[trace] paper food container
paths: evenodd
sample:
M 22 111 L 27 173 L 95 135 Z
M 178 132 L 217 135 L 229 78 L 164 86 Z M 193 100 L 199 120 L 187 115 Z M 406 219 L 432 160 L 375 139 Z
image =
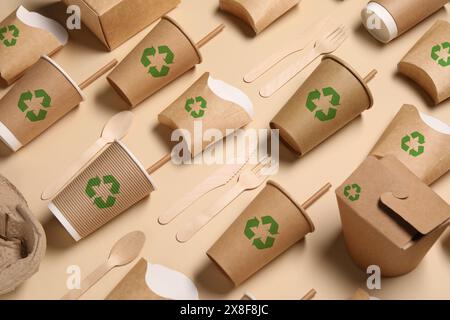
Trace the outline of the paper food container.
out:
M 53 124 L 82 102 L 85 97 L 81 90 L 65 71 L 50 58 L 43 56 L 0 100 L 0 138 L 11 150 L 16 151 L 37 137 Z
M 297 155 L 302 156 L 317 146 L 340 129 L 359 116 L 373 105 L 373 99 L 370 90 L 362 78 L 347 64 L 335 56 L 325 56 L 321 63 L 303 84 L 289 101 L 273 119 L 270 124 L 272 129 L 279 129 L 281 138 Z
M 76 177 L 59 192 L 49 204 L 50 210 L 73 238 L 77 241 L 87 236 L 147 196 L 155 189 L 151 179 L 144 168 L 121 141 L 117 141 L 104 148 L 101 154 L 84 167 L 80 174 Z
M 372 36 L 381 42 L 388 43 L 412 28 L 445 6 L 450 1 L 446 0 L 410 0 L 406 1 L 402 0 L 374 0 L 369 2 L 363 10 L 361 14 L 363 24 Z
M 22 6 L 20 7 L 0 23 L 0 77 L 8 86 L 19 78 L 26 70 L 37 62 L 42 55 L 50 56 L 63 47 L 68 42 L 68 33 L 60 24 L 35 12 L 31 12 Z
M 336 190 L 336 194 L 341 218 L 343 234 L 348 252 L 356 264 L 365 272 L 370 265 L 376 265 L 380 267 L 382 276 L 397 276 L 405 274 L 416 268 L 428 251 L 447 227 L 450 219 L 450 206 L 417 177 L 395 157 L 390 155 L 380 159 L 370 155 L 357 170 Z
M 81 11 L 81 18 L 83 22 L 110 51 L 116 48 L 149 25 L 176 7 L 180 2 L 180 0 L 111 0 L 107 1 L 91 0 L 63 0 L 67 6 L 74 5 L 78 6 Z
M 220 0 L 220 6 L 221 10 L 228 12 L 242 20 L 246 23 L 258 34 L 265 29 L 284 14 L 298 4 L 301 0 L 279 0 L 275 1 L 271 0 Z
M 314 225 L 304 209 L 298 204 L 293 199 L 284 189 L 273 181 L 269 181 L 266 186 L 216 242 L 207 252 L 210 259 L 215 262 L 234 284 L 238 286 L 289 248 L 305 237 L 309 233 L 314 232 Z
M 430 185 L 439 178 L 450 170 L 450 126 L 437 119 L 418 111 L 416 107 L 409 105 L 404 105 L 389 125 L 372 150 L 370 154 L 380 158 L 389 155 L 393 155 L 398 159 L 410 170 L 424 182 Z
M 107 78 L 110 84 L 125 101 L 132 107 L 134 107 L 163 87 L 194 67 L 202 61 L 201 55 L 194 42 L 176 22 L 170 18 L 165 16 L 161 20 L 150 32 L 124 59 Z
M 415 45 L 407 54 L 398 65 L 398 71 L 402 74 L 408 77 L 414 81 L 425 90 L 432 99 L 436 105 L 442 102 L 450 97 L 450 23 L 439 19 L 432 27 Z
M 22 195 L 7 179 L 0 175 L 0 204 L 2 209 L 0 215 L 0 295 L 5 294 L 14 290 L 22 283 L 38 271 L 40 263 L 45 254 L 46 246 L 46 239 L 44 231 L 41 225 L 29 210 L 26 201 Z
M 174 102 L 158 115 L 159 122 L 173 129 L 182 129 L 184 140 L 193 158 L 199 154 L 213 142 L 201 140 L 197 144 L 195 138 L 200 136 L 203 139 L 205 132 L 212 129 L 220 131 L 224 137 L 232 131 L 244 127 L 252 121 L 253 113 L 253 105 L 248 96 L 239 89 L 219 80 L 213 79 L 209 73 L 205 73 Z M 201 125 L 201 131 L 197 133 L 196 126 Z
M 198 292 L 196 286 L 190 279 L 180 272 L 173 270 L 161 265 L 151 264 L 142 257 L 139 261 L 110 293 L 105 300 L 198 300 Z

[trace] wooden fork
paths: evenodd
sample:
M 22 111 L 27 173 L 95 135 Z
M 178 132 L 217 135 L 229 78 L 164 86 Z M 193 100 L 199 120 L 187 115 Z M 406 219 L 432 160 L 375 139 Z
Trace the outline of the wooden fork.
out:
M 314 47 L 304 55 L 294 64 L 289 67 L 277 77 L 265 85 L 260 91 L 260 96 L 267 98 L 271 96 L 276 92 L 316 59 L 322 55 L 331 53 L 338 49 L 347 38 L 349 36 L 345 26 L 341 25 L 328 35 L 315 42 Z
M 206 225 L 228 205 L 242 193 L 248 190 L 252 190 L 258 188 L 269 176 L 266 171 L 270 166 L 270 158 L 264 158 L 260 163 L 253 168 L 245 171 L 239 176 L 238 181 L 235 186 L 219 199 L 214 205 L 204 212 L 195 217 L 190 223 L 177 233 L 176 237 L 179 242 L 186 242 L 192 238 L 196 233 Z

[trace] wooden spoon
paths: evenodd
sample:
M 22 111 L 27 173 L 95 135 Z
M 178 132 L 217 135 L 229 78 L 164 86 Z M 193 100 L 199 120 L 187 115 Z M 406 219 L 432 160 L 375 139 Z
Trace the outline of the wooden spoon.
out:
M 125 111 L 118 113 L 109 119 L 102 132 L 101 136 L 90 148 L 86 150 L 76 162 L 72 164 L 62 176 L 54 183 L 45 189 L 41 195 L 41 200 L 48 200 L 50 199 L 70 182 L 70 181 L 85 165 L 89 161 L 106 145 L 122 138 L 126 136 L 132 124 L 134 115 L 131 111 Z
M 132 262 L 139 254 L 142 249 L 145 242 L 145 236 L 143 232 L 139 231 L 134 231 L 121 238 L 112 248 L 108 259 L 88 276 L 82 280 L 80 289 L 76 289 L 70 290 L 67 294 L 62 297 L 62 300 L 74 300 L 78 299 L 90 288 L 112 269 L 119 266 L 123 266 Z

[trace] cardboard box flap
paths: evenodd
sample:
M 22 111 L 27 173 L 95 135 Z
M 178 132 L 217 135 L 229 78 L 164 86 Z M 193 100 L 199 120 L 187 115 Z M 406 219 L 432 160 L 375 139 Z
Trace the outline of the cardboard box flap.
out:
M 84 0 L 85 3 L 100 16 L 105 13 L 107 12 L 121 2 L 123 0 Z
M 424 235 L 428 234 L 445 223 L 450 219 L 450 206 L 436 194 L 423 186 L 410 186 L 409 191 L 396 191 L 383 193 L 380 198 L 381 202 L 397 214 L 421 234 Z

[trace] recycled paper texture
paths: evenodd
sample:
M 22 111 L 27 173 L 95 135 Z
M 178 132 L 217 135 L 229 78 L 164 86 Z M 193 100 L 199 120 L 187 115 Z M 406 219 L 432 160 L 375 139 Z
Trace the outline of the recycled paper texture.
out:
M 89 163 L 78 176 L 73 179 L 53 200 L 49 205 L 51 211 L 76 241 L 87 236 L 150 194 L 154 189 L 150 178 L 142 166 L 121 142 L 114 142 L 106 147 L 99 156 Z
M 345 242 L 349 253 L 356 264 L 364 271 L 371 265 L 380 266 L 382 276 L 398 276 L 412 271 L 420 262 L 428 251 L 447 227 L 450 216 L 450 206 L 427 186 L 421 181 L 396 158 L 390 155 L 380 159 L 370 155 L 363 163 L 336 191 Z
M 81 17 L 83 22 L 110 51 L 116 48 L 149 25 L 176 7 L 180 2 L 180 0 L 63 0 L 67 6 L 76 5 L 81 9 Z
M 155 27 L 124 59 L 107 78 L 110 83 L 113 87 L 131 107 L 134 107 L 160 89 L 200 63 L 202 59 L 200 53 L 195 44 L 177 23 L 173 20 L 167 17 L 163 17 Z
M 398 65 L 399 72 L 410 78 L 422 87 L 437 105 L 450 97 L 450 23 L 439 19 L 432 27 L 415 45 L 407 54 Z
M 34 12 L 30 12 L 22 6 L 20 7 L 0 23 L 0 76 L 7 85 L 11 84 L 19 78 L 26 70 L 37 62 L 42 55 L 46 55 L 50 56 L 63 47 L 68 42 L 68 34 L 66 30 L 55 21 Z
M 446 5 L 450 1 L 446 0 L 411 0 L 407 1 L 401 0 L 374 0 L 370 3 L 377 3 L 387 10 L 394 20 L 397 28 L 397 35 L 399 36 L 412 28 L 428 17 L 430 16 Z
M 185 131 L 184 140 L 190 152 L 193 157 L 200 153 L 209 146 L 212 142 L 203 140 L 196 143 L 195 138 L 201 136 L 202 139 L 206 131 L 211 129 L 219 130 L 223 137 L 235 130 L 245 126 L 252 121 L 253 111 L 253 105 L 249 98 L 240 90 L 222 81 L 213 79 L 208 73 L 205 73 L 172 104 L 159 114 L 158 118 L 159 122 L 173 129 L 182 129 Z M 195 126 L 201 124 L 202 132 L 196 132 Z M 190 139 L 186 136 L 187 132 Z
M 27 144 L 42 133 L 53 124 L 78 105 L 83 99 L 83 94 L 77 85 L 54 61 L 49 58 L 44 56 L 22 77 L 0 101 L 0 138 L 14 151 Z
M 18 286 L 38 271 L 41 260 L 44 257 L 46 248 L 46 240 L 44 231 L 41 225 L 33 215 L 29 211 L 26 201 L 19 191 L 4 177 L 0 175 L 0 295 L 13 291 Z
M 277 1 L 269 0 L 220 0 L 220 8 L 234 15 L 242 20 L 246 23 L 258 34 L 265 29 L 276 20 L 300 2 L 300 0 L 275 0 Z
M 409 105 L 404 105 L 392 121 L 370 153 L 377 157 L 383 157 L 389 155 L 393 155 L 398 159 L 410 170 L 423 181 L 429 185 L 435 181 L 450 170 L 450 127 L 436 119 L 421 113 L 413 106 Z
M 145 259 L 141 258 L 138 262 L 111 292 L 106 299 L 109 300 L 198 300 L 198 291 L 192 281 L 183 274 L 160 265 L 155 265 L 148 263 Z
M 271 129 L 279 129 L 281 137 L 300 157 L 314 148 L 358 116 L 364 111 L 372 106 L 373 100 L 370 90 L 359 75 L 344 62 L 335 56 L 326 56 L 318 67 L 309 77 L 271 122 Z
M 307 214 L 280 186 L 270 180 L 266 186 L 209 250 L 207 254 L 223 271 L 237 287 L 251 276 L 293 245 L 305 237 L 305 235 L 314 231 L 314 226 Z

